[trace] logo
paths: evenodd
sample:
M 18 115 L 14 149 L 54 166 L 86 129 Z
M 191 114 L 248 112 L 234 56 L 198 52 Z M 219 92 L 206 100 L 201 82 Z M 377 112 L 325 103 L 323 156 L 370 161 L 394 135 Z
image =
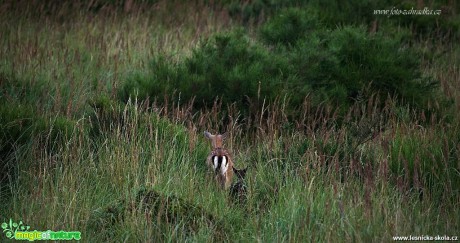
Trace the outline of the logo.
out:
M 1 224 L 1 229 L 2 227 L 3 232 L 8 239 L 23 240 L 33 241 L 38 240 L 81 240 L 81 232 L 77 231 L 59 231 L 57 232 L 49 230 L 45 231 L 30 230 L 30 226 L 24 225 L 22 221 L 18 223 L 13 222 L 10 218 L 9 222 L 5 222 Z

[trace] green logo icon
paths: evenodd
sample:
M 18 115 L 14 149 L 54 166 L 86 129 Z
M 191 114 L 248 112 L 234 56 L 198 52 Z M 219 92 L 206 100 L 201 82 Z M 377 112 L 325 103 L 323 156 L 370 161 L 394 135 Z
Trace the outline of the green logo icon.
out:
M 24 225 L 22 221 L 19 221 L 19 223 L 16 223 L 11 220 L 13 219 L 10 219 L 8 224 L 5 222 L 1 224 L 1 228 L 3 229 L 3 233 L 5 234 L 7 238 L 12 239 L 15 237 L 15 233 L 19 230 L 21 231 L 25 231 L 29 230 L 30 226 L 28 226 Z
M 39 231 L 35 230 L 29 232 L 30 226 L 24 225 L 22 221 L 18 223 L 13 222 L 10 218 L 9 222 L 5 222 L 1 224 L 1 229 L 2 227 L 3 232 L 8 239 L 23 240 L 33 241 L 38 240 L 81 240 L 81 232 L 77 231 L 59 231 L 57 232 L 49 230 L 45 231 Z

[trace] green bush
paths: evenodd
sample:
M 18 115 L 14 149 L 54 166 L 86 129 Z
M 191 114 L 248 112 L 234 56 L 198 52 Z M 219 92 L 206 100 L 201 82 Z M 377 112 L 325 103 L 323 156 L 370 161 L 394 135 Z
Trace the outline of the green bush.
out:
M 437 82 L 429 77 L 423 77 L 420 70 L 421 53 L 415 49 L 404 46 L 399 38 L 390 38 L 379 34 L 369 35 L 364 28 L 352 27 L 338 28 L 334 30 L 320 29 L 313 30 L 300 26 L 297 30 L 288 30 L 297 33 L 297 37 L 287 41 L 292 44 L 296 40 L 295 45 L 284 48 L 277 48 L 284 52 L 288 51 L 290 64 L 294 67 L 294 71 L 290 75 L 296 77 L 290 85 L 290 90 L 295 90 L 297 95 L 293 97 L 297 104 L 302 101 L 304 96 L 313 90 L 316 103 L 326 102 L 347 108 L 358 99 L 365 99 L 373 94 L 378 93 L 382 99 L 386 99 L 389 95 L 398 99 L 403 104 L 408 104 L 423 109 L 427 107 L 429 101 L 434 99 L 437 86 Z M 283 28 L 277 26 L 291 26 L 292 19 L 280 16 L 268 22 L 261 31 L 263 40 L 276 46 L 286 44 L 285 38 L 274 38 L 275 34 L 267 34 Z M 297 13 L 299 19 L 303 13 Z M 295 11 L 289 13 L 295 15 Z
M 421 109 L 427 109 L 431 100 L 445 101 L 437 95 L 437 82 L 431 78 L 423 76 L 420 69 L 421 52 L 406 45 L 403 40 L 403 35 L 388 37 L 380 33 L 368 34 L 364 27 L 344 27 L 333 29 L 323 28 L 314 14 L 310 14 L 309 10 L 288 9 L 262 26 L 259 37 L 268 47 L 255 40 L 251 39 L 241 30 L 216 35 L 205 41 L 185 60 L 175 63 L 162 56 L 157 57 L 153 62 L 151 72 L 146 75 L 138 74 L 132 77 L 123 87 L 119 96 L 125 101 L 135 96 L 143 100 L 148 98 L 162 101 L 164 96 L 176 94 L 183 103 L 195 99 L 195 108 L 211 107 L 217 97 L 225 104 L 236 103 L 243 113 L 251 109 L 250 104 L 257 106 L 260 100 L 274 101 L 276 97 L 289 96 L 288 112 L 301 105 L 307 95 L 312 98 L 314 107 L 324 104 L 338 107 L 343 115 L 355 101 L 365 101 L 376 93 L 382 101 L 390 97 L 396 98 L 400 105 L 408 105 Z
M 305 11 L 296 8 L 292 8 L 281 12 L 279 15 L 273 18 L 264 25 L 262 27 L 260 31 L 262 40 L 269 44 L 276 44 L 280 43 L 286 45 L 291 45 L 308 34 L 319 28 L 320 28 L 319 19 L 315 12 L 309 10 Z
M 162 57 L 158 57 L 153 61 L 151 73 L 147 76 L 137 75 L 128 81 L 120 92 L 120 97 L 125 101 L 131 96 L 135 95 L 142 100 L 148 97 L 157 98 L 160 102 L 165 95 L 177 93 L 185 103 L 195 97 L 195 108 L 201 108 L 207 106 L 211 106 L 217 97 L 226 104 L 235 102 L 244 109 L 243 104 L 247 104 L 248 98 L 266 97 L 273 98 L 283 90 L 288 71 L 288 65 L 287 60 L 280 56 L 276 56 L 267 49 L 258 43 L 253 41 L 240 30 L 228 33 L 218 34 L 206 41 L 181 63 L 175 64 Z
M 326 102 L 342 106 L 346 109 L 359 98 L 365 98 L 377 92 L 383 100 L 389 95 L 398 98 L 402 104 L 409 104 L 419 108 L 426 108 L 429 101 L 434 99 L 437 82 L 429 77 L 423 77 L 420 70 L 421 51 L 405 46 L 402 40 L 402 35 L 391 38 L 379 33 L 372 35 L 368 34 L 364 27 L 343 27 L 332 30 L 321 28 L 315 16 L 306 11 L 301 11 L 297 9 L 289 9 L 267 22 L 261 29 L 261 39 L 265 42 L 278 48 L 279 52 L 288 52 L 290 64 L 294 67 L 294 71 L 289 75 L 296 77 L 290 85 L 289 89 L 295 90 L 297 95 L 293 96 L 294 103 L 298 105 L 309 92 L 314 91 L 316 103 Z M 362 92 L 366 90 L 367 94 Z

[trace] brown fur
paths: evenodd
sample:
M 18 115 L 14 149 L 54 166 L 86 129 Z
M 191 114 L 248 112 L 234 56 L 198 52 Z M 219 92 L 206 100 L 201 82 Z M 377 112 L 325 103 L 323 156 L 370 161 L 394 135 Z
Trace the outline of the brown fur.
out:
M 237 178 L 237 182 L 233 184 L 230 188 L 230 192 L 231 198 L 232 198 L 234 203 L 240 204 L 244 204 L 246 202 L 247 196 L 247 188 L 245 183 L 244 180 L 247 170 L 247 168 L 239 170 L 233 168 L 233 170 Z
M 226 137 L 226 134 L 218 134 L 214 135 L 206 131 L 205 132 L 205 137 L 206 137 L 211 140 L 212 149 L 223 148 L 223 141 Z
M 233 171 L 233 167 L 234 165 L 232 157 L 227 150 L 223 148 L 223 141 L 225 138 L 225 134 L 223 135 L 220 134 L 214 135 L 206 131 L 204 136 L 211 140 L 212 150 L 208 156 L 206 162 L 209 167 L 213 169 L 213 163 L 212 158 L 215 156 L 223 157 L 224 155 L 227 159 L 228 168 L 224 175 L 218 171 L 214 171 L 216 180 L 219 185 L 224 189 L 228 189 L 232 182 L 234 172 Z

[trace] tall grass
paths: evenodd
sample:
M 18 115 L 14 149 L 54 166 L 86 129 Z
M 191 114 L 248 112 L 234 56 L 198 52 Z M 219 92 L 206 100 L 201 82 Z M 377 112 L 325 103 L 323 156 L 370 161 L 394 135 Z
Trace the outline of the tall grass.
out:
M 116 89 L 130 74 L 147 69 L 149 60 L 159 52 L 169 53 L 179 60 L 188 55 L 201 37 L 231 26 L 218 10 L 204 7 L 203 3 L 190 4 L 160 1 L 152 5 L 150 11 L 133 8 L 127 13 L 122 11 L 90 13 L 84 11 L 69 13 L 74 19 L 32 14 L 29 19 L 8 11 L 1 14 L 0 60 L 2 117 L 1 132 L 11 139 L 23 136 L 28 139 L 2 140 L 2 148 L 8 144 L 12 149 L 0 158 L 15 170 L 6 189 L 0 192 L 0 221 L 21 220 L 36 230 L 77 230 L 82 232 L 82 240 L 99 242 L 112 241 L 145 242 L 172 241 L 329 241 L 349 242 L 390 241 L 394 235 L 454 235 L 459 233 L 460 134 L 459 113 L 459 53 L 457 47 L 446 45 L 431 47 L 425 42 L 427 50 L 449 54 L 437 56 L 439 60 L 423 60 L 423 71 L 440 79 L 446 97 L 453 98 L 454 106 L 449 112 L 454 119 L 442 119 L 408 107 L 397 106 L 394 99 L 388 98 L 381 107 L 375 104 L 378 97 L 355 103 L 340 117 L 336 106 L 315 106 L 308 95 L 296 110 L 286 111 L 290 96 L 281 96 L 271 101 L 261 99 L 258 106 L 251 107 L 251 116 L 243 116 L 235 104 L 226 104 L 217 98 L 211 107 L 195 110 L 193 100 L 186 103 L 180 100 L 178 94 L 169 94 L 160 105 L 151 100 L 139 101 L 134 96 L 122 105 L 115 100 Z M 203 130 L 229 132 L 225 144 L 235 157 L 235 167 L 249 169 L 245 181 L 248 188 L 246 204 L 236 204 L 228 194 L 216 187 L 204 161 L 211 147 L 203 136 Z M 57 130 L 60 140 L 50 135 Z M 299 114 L 291 118 L 288 113 Z
M 361 241 L 390 239 L 392 235 L 417 234 L 451 234 L 458 229 L 458 190 L 455 186 L 458 182 L 458 175 L 453 171 L 456 165 L 445 164 L 458 157 L 458 150 L 447 143 L 445 149 L 456 153 L 432 162 L 430 156 L 438 151 L 430 139 L 422 139 L 414 149 L 407 141 L 398 145 L 397 138 L 410 139 L 414 136 L 449 136 L 423 132 L 420 128 L 400 127 L 389 128 L 387 135 L 369 140 L 353 153 L 340 158 L 338 150 L 349 149 L 340 143 L 334 150 L 324 145 L 347 137 L 343 128 L 324 128 L 311 135 L 297 132 L 284 135 L 276 135 L 280 130 L 268 131 L 268 127 L 260 127 L 271 139 L 260 139 L 253 143 L 231 136 L 238 168 L 249 166 L 247 181 L 249 190 L 246 205 L 234 205 L 226 193 L 219 191 L 205 167 L 204 162 L 209 146 L 201 136 L 201 129 L 192 129 L 180 124 L 175 125 L 153 113 L 144 111 L 138 103 L 126 105 L 123 124 L 114 123 L 112 132 L 97 138 L 98 148 L 93 146 L 95 140 L 85 132 L 84 125 L 77 127 L 61 151 L 52 155 L 42 151 L 40 144 L 32 144 L 30 149 L 39 153 L 24 153 L 19 166 L 20 176 L 13 188 L 15 192 L 6 205 L 8 210 L 2 212 L 3 217 L 19 218 L 37 228 L 61 230 L 70 229 L 81 230 L 85 239 L 93 239 L 97 241 L 122 239 L 131 241 L 172 240 L 196 240 L 214 237 L 232 240 L 276 240 Z M 136 198 L 142 188 L 153 189 L 162 194 L 181 198 L 185 203 L 197 206 L 214 216 L 217 222 L 224 225 L 221 237 L 203 223 L 194 231 L 187 230 L 194 221 L 158 221 L 158 212 L 144 213 Z M 402 174 L 390 171 L 395 164 L 404 167 L 402 160 L 416 161 L 406 156 L 420 156 L 419 165 L 410 165 L 410 170 L 404 169 Z M 425 176 L 437 176 L 444 179 L 434 181 L 434 186 Z M 241 128 L 234 128 L 233 133 L 244 133 Z M 420 174 L 416 185 L 413 172 Z M 384 150 L 385 143 L 390 143 L 390 150 Z M 114 215 L 114 220 L 107 220 L 107 214 Z M 350 161 L 356 160 L 354 165 L 346 165 Z M 420 147 L 427 154 L 417 152 Z M 205 115 L 199 115 L 196 119 L 203 119 Z M 458 130 L 448 130 L 458 135 Z M 402 150 L 402 155 L 392 152 Z M 422 199 L 418 188 L 424 192 Z M 424 147 L 424 141 L 431 141 Z
M 162 1 L 145 9 L 140 7 L 128 13 L 107 10 L 93 13 L 75 8 L 68 8 L 72 2 L 57 3 L 57 15 L 36 12 L 29 8 L 46 9 L 46 3 L 31 5 L 12 1 L 8 9 L 8 4 L 3 5 L 2 20 L 1 57 L 0 73 L 14 80 L 11 82 L 23 82 L 18 86 L 31 88 L 33 91 L 24 98 L 35 104 L 37 109 L 48 110 L 69 116 L 76 112 L 80 116 L 86 101 L 95 94 L 105 93 L 114 94 L 120 83 L 133 73 L 141 71 L 149 65 L 148 61 L 154 56 L 160 53 L 167 53 L 178 58 L 185 55 L 203 38 L 213 32 L 226 28 L 228 20 L 221 18 L 221 14 L 201 4 L 185 4 Z M 18 9 L 14 8 L 15 4 L 19 5 Z M 186 14 L 190 11 L 196 14 Z

